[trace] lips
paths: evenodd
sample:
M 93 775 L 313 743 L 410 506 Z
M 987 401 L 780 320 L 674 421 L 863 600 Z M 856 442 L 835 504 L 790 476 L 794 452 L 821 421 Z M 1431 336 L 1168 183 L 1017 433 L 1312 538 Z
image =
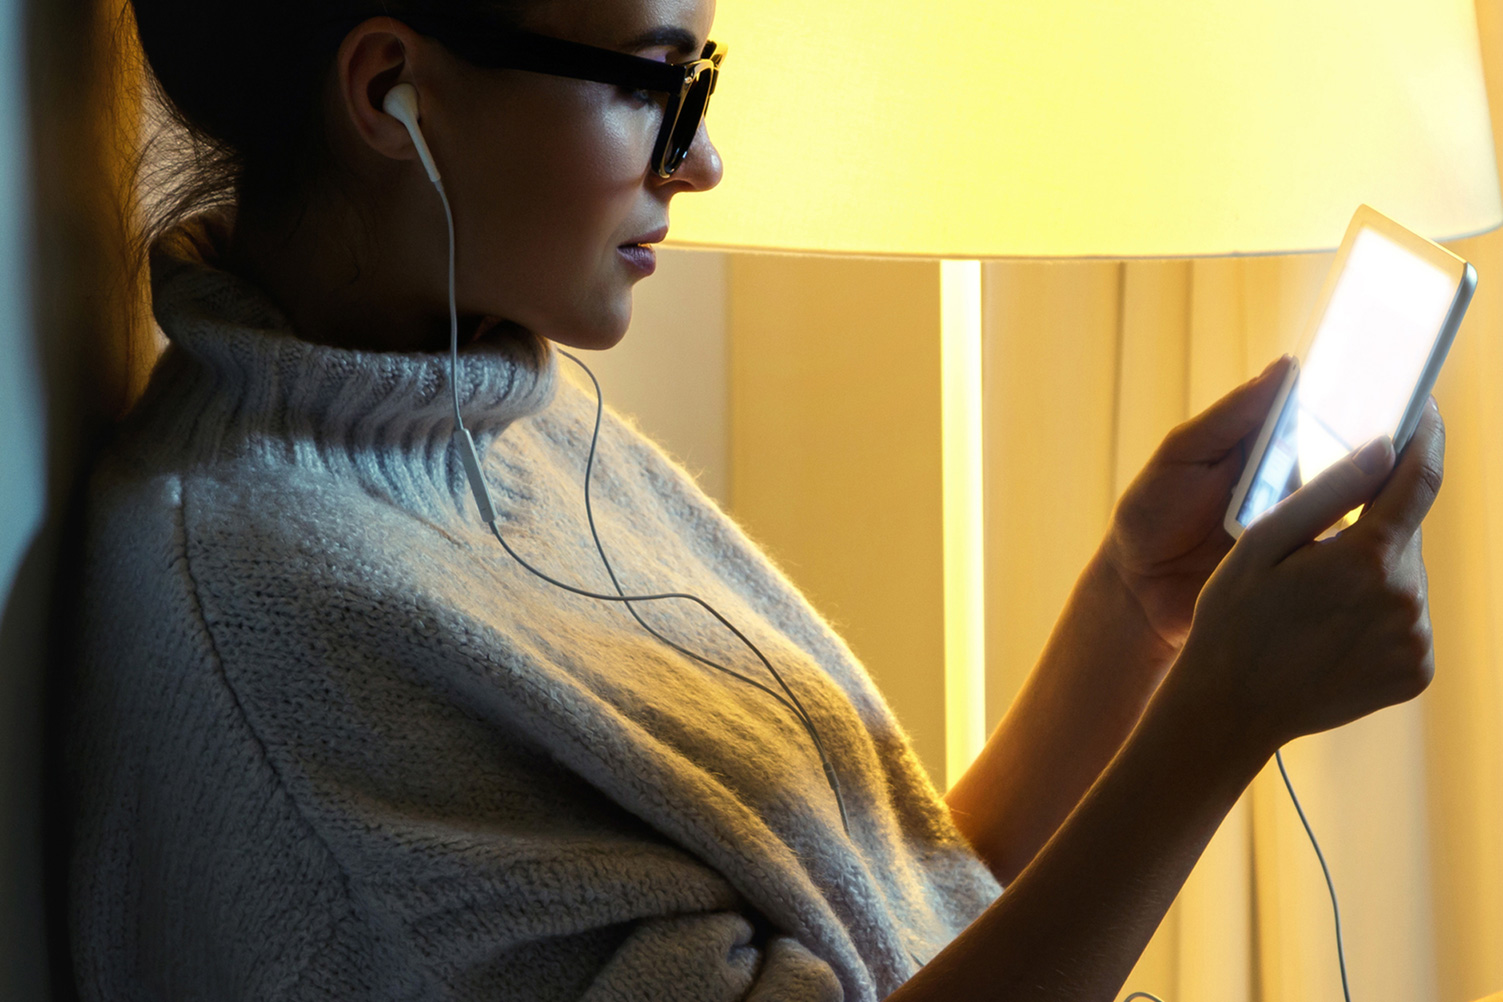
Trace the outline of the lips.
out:
M 668 227 L 666 224 L 660 228 L 621 245 L 622 247 L 633 246 L 637 246 L 660 242 L 665 238 L 668 232 Z
M 618 248 L 618 255 L 627 265 L 644 276 L 652 274 L 656 267 L 656 256 L 654 248 L 649 245 L 624 245 Z

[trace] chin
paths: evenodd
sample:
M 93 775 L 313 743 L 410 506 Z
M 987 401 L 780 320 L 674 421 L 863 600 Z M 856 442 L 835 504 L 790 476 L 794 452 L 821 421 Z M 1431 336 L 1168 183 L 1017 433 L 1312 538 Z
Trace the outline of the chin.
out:
M 597 317 L 572 323 L 557 324 L 548 334 L 548 339 L 563 346 L 593 351 L 609 349 L 618 344 L 626 335 L 631 317 L 630 298 L 628 297 L 625 311 L 608 317 Z
M 615 332 L 584 335 L 577 333 L 564 333 L 548 338 L 561 346 L 591 351 L 601 351 L 609 349 L 618 344 L 624 338 L 626 331 L 623 329 Z

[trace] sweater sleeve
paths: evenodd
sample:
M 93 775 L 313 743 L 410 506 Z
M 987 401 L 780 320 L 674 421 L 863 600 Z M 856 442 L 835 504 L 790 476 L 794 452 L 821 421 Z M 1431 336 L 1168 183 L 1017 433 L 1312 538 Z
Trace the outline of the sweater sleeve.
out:
M 220 660 L 202 615 L 186 558 L 178 480 L 165 477 L 93 506 L 84 590 L 81 644 L 69 711 L 68 763 L 73 809 L 68 917 L 77 984 L 82 1000 L 299 998 L 301 974 L 334 942 L 337 927 L 352 920 L 340 871 L 286 793 L 224 679 Z
M 832 1000 L 846 996 L 831 966 L 796 935 L 774 929 L 717 871 L 597 790 L 526 733 L 511 730 L 438 671 L 451 630 L 383 604 L 386 590 L 322 579 L 315 588 L 286 560 L 281 582 L 209 566 L 234 549 L 185 524 L 180 486 L 166 483 L 152 505 L 125 508 L 105 520 L 104 532 L 117 534 L 92 573 L 91 628 L 73 732 L 79 803 L 73 886 L 77 963 L 84 999 L 151 998 L 167 1001 L 284 999 L 721 1001 L 747 999 Z M 408 619 L 398 632 L 382 628 L 387 615 Z

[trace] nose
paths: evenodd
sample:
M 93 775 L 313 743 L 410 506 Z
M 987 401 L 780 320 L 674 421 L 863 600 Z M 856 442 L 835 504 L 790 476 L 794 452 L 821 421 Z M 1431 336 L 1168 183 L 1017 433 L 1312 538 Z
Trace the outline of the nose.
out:
M 701 120 L 694 140 L 684 160 L 669 178 L 663 181 L 666 185 L 678 182 L 689 190 L 709 190 L 719 183 L 723 175 L 723 162 L 717 149 L 709 137 L 706 122 Z

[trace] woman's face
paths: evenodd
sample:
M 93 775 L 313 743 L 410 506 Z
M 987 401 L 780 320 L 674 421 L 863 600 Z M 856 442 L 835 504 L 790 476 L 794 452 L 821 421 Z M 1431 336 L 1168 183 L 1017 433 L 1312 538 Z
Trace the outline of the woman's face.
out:
M 648 166 L 667 95 L 642 96 L 618 86 L 522 71 L 482 69 L 451 58 L 438 64 L 441 85 L 431 107 L 424 107 L 424 128 L 454 208 L 458 246 L 457 281 L 460 313 L 516 324 L 551 340 L 579 348 L 608 348 L 623 336 L 630 320 L 632 287 L 647 274 L 620 248 L 643 239 L 654 240 L 669 221 L 669 201 L 678 192 L 707 190 L 719 182 L 723 165 L 702 124 L 688 156 L 669 179 L 660 178 Z M 698 58 L 711 29 L 715 0 L 548 0 L 525 9 L 522 26 L 535 32 L 669 62 Z M 667 27 L 680 29 L 689 44 L 634 43 L 640 35 Z

